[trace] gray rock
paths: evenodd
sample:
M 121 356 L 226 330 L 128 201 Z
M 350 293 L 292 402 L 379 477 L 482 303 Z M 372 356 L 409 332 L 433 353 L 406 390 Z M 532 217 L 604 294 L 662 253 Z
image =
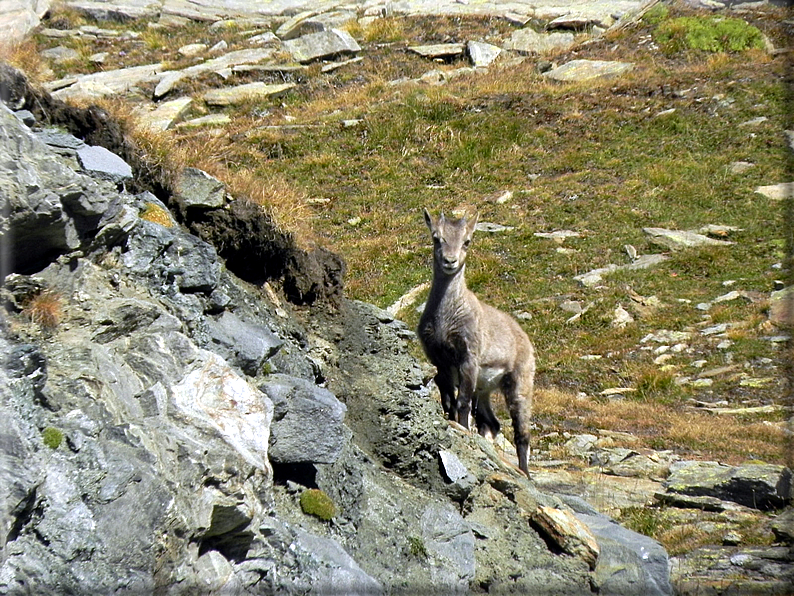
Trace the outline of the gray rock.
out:
M 261 369 L 265 361 L 274 355 L 283 344 L 267 327 L 246 322 L 230 312 L 225 312 L 217 319 L 207 318 L 209 335 L 218 352 L 225 356 L 230 362 L 238 366 L 247 374 L 255 377 Z
M 450 505 L 442 505 L 430 504 L 422 516 L 421 524 L 424 546 L 430 557 L 432 584 L 435 592 L 442 591 L 446 593 L 468 593 L 470 581 L 475 577 L 474 536 L 469 526 L 456 510 Z
M 97 20 L 107 20 L 120 21 L 140 19 L 154 20 L 158 17 L 162 8 L 162 2 L 158 0 L 123 0 L 111 2 L 104 2 L 100 0 L 69 0 L 68 6 Z
M 87 146 L 77 150 L 77 155 L 81 165 L 84 169 L 92 175 L 115 183 L 119 183 L 132 178 L 132 169 L 125 161 L 105 148 L 100 146 Z
M 3 228 L 9 231 L 14 240 L 7 253 L 16 271 L 26 272 L 38 270 L 59 255 L 81 247 L 96 230 L 97 223 L 109 205 L 107 190 L 99 182 L 76 173 L 59 160 L 56 154 L 33 136 L 30 132 L 4 105 L 0 104 L 0 124 L 4 132 L 0 139 L 0 153 L 8 158 L 0 162 L 0 202 L 3 208 L 0 217 Z M 67 187 L 69 192 L 60 192 Z
M 24 124 L 29 127 L 34 125 L 36 121 L 34 114 L 28 110 L 18 110 L 14 112 L 15 116 Z
M 3 3 L 0 7 L 0 38 L 13 42 L 22 40 L 28 32 L 38 26 L 42 17 L 46 14 L 50 7 L 50 0 L 17 0 L 13 2 Z
M 189 97 L 182 97 L 170 101 L 162 102 L 153 111 L 140 112 L 136 114 L 136 120 L 139 125 L 145 128 L 156 131 L 164 131 L 170 128 L 183 117 L 193 100 Z
M 225 202 L 226 189 L 223 183 L 200 169 L 189 167 L 183 170 L 177 178 L 174 198 L 183 210 L 194 208 L 222 208 Z
M 470 60 L 475 68 L 481 68 L 490 66 L 498 57 L 502 50 L 498 47 L 484 42 L 469 41 L 466 46 Z
M 630 63 L 611 61 L 575 60 L 547 72 L 542 75 L 543 77 L 562 82 L 581 81 L 585 81 L 617 77 L 633 70 L 634 65 Z
M 788 507 L 785 511 L 779 514 L 773 521 L 770 526 L 778 540 L 790 544 L 794 543 L 794 508 Z
M 786 183 L 782 183 L 757 187 L 754 192 L 775 201 L 781 201 L 787 198 L 794 196 L 794 182 L 788 182 Z
M 446 44 L 423 45 L 417 46 L 409 46 L 408 50 L 421 56 L 430 59 L 450 59 L 462 56 L 466 48 L 465 44 L 459 43 L 450 43 Z
M 444 474 L 451 484 L 447 493 L 455 500 L 460 502 L 464 501 L 476 484 L 477 480 L 460 460 L 453 452 L 446 450 L 440 450 L 439 455 Z
M 794 327 L 794 285 L 789 287 L 773 292 L 770 297 L 769 318 L 773 323 L 782 327 Z
M 297 540 L 294 544 L 309 557 L 317 560 L 320 564 L 321 571 L 315 579 L 312 586 L 312 593 L 321 594 L 332 594 L 341 593 L 353 596 L 375 596 L 384 592 L 380 583 L 362 570 L 356 562 L 335 540 L 316 536 L 302 530 L 295 530 Z
M 261 390 L 267 394 L 274 403 L 274 422 L 271 434 L 269 456 L 274 463 L 333 463 L 337 459 L 349 437 L 349 432 L 344 425 L 344 420 L 347 409 L 331 392 L 305 380 L 283 375 L 274 375 L 261 385 Z
M 291 40 L 306 35 L 328 31 L 335 28 L 340 28 L 348 23 L 356 21 L 356 14 L 348 10 L 339 10 L 334 12 L 318 14 L 312 14 L 308 16 L 304 13 L 286 22 L 277 29 L 276 35 L 282 40 Z
M 768 464 L 746 464 L 736 467 L 720 464 L 716 462 L 681 462 L 672 466 L 670 476 L 665 484 L 667 491 L 692 496 L 709 496 L 738 503 L 745 506 L 762 510 L 778 508 L 786 505 L 792 495 L 792 476 L 790 470 L 784 466 Z
M 647 227 L 649 228 L 643 228 L 643 232 L 649 237 L 651 242 L 674 251 L 701 246 L 730 246 L 733 242 L 718 240 L 694 231 L 668 230 L 670 229 Z
M 242 103 L 261 100 L 266 98 L 277 97 L 285 93 L 296 86 L 290 83 L 282 84 L 268 84 L 261 82 L 254 82 L 252 83 L 244 84 L 233 87 L 211 90 L 204 93 L 203 99 L 208 105 L 215 106 L 224 106 L 237 105 Z
M 110 95 L 127 93 L 131 89 L 144 82 L 158 80 L 164 65 L 160 63 L 146 65 L 106 71 L 74 77 L 69 77 L 47 83 L 44 87 L 52 92 L 53 96 L 61 99 L 90 100 Z
M 284 42 L 284 47 L 296 62 L 306 63 L 321 59 L 325 59 L 342 55 L 355 54 L 362 50 L 350 34 L 343 30 L 337 29 L 330 30 L 302 36 L 298 38 Z
M 533 29 L 528 27 L 515 31 L 512 35 L 503 45 L 504 49 L 515 51 L 522 54 L 530 54 L 549 55 L 561 52 L 571 48 L 574 44 L 574 36 L 571 32 L 538 33 Z
M 578 281 L 586 287 L 591 287 L 597 285 L 602 282 L 604 276 L 616 271 L 625 270 L 637 270 L 646 269 L 659 264 L 670 258 L 668 256 L 659 254 L 640 255 L 636 260 L 629 264 L 625 265 L 619 265 L 611 264 L 605 267 L 596 269 L 586 273 L 574 276 L 574 279 Z
M 62 46 L 56 46 L 56 47 L 45 50 L 41 52 L 41 55 L 46 58 L 51 60 L 56 63 L 62 63 L 78 59 L 80 55 L 76 50 Z

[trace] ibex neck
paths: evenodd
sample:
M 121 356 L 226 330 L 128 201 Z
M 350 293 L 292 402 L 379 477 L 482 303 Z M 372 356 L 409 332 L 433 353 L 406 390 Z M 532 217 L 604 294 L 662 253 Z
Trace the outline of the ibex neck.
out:
M 431 304 L 437 304 L 444 300 L 455 300 L 463 297 L 467 288 L 465 278 L 465 264 L 455 274 L 451 275 L 445 274 L 437 264 L 434 268 L 434 274 L 430 294 L 428 301 Z

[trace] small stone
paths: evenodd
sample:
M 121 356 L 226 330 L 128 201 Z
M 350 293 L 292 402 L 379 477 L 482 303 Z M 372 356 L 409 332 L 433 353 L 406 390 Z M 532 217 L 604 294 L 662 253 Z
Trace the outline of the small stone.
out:
M 208 46 L 202 43 L 197 43 L 193 44 L 190 44 L 180 47 L 177 51 L 179 54 L 185 57 L 193 57 L 198 56 L 202 54 L 207 50 Z
M 510 231 L 515 228 L 511 226 L 506 226 L 499 224 L 488 222 L 478 222 L 476 226 L 476 230 L 481 232 L 492 233 L 497 233 Z
M 117 183 L 132 178 L 132 169 L 125 161 L 105 148 L 100 146 L 86 146 L 77 150 L 78 158 L 83 168 L 93 175 Z
M 756 166 L 754 163 L 743 161 L 737 161 L 731 163 L 729 167 L 730 172 L 734 174 L 739 174 L 743 173 L 752 168 Z
M 789 198 L 794 197 L 794 182 L 789 182 L 787 183 L 783 183 L 772 185 L 757 187 L 754 192 L 762 195 L 772 200 L 779 201 Z
M 630 63 L 607 61 L 579 60 L 574 60 L 543 74 L 543 77 L 562 82 L 581 81 L 587 81 L 591 80 L 617 77 L 633 70 L 634 65 Z
M 429 59 L 448 59 L 460 56 L 465 52 L 465 45 L 461 43 L 452 43 L 450 44 L 441 44 L 414 46 L 409 46 L 407 50 Z

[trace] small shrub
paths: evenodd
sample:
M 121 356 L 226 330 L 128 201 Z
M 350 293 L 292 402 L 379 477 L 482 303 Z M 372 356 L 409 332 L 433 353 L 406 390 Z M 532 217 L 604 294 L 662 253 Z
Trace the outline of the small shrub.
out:
M 336 514 L 336 508 L 330 497 L 324 492 L 318 489 L 308 489 L 301 494 L 300 499 L 300 505 L 303 512 L 308 515 L 312 515 L 324 521 L 330 521 Z
M 681 17 L 664 21 L 658 26 L 654 33 L 654 40 L 668 53 L 675 53 L 688 50 L 698 50 L 712 52 L 738 52 L 754 48 L 763 49 L 763 38 L 761 32 L 741 19 L 724 18 Z
M 56 328 L 60 322 L 63 315 L 62 309 L 61 298 L 59 294 L 50 290 L 45 290 L 34 296 L 29 299 L 23 308 L 23 314 L 36 324 L 43 330 L 52 330 Z
M 169 228 L 174 226 L 173 220 L 167 210 L 154 203 L 147 203 L 140 214 L 140 218 Z
M 418 558 L 422 559 L 426 559 L 428 555 L 426 548 L 423 541 L 420 537 L 412 536 L 408 537 L 409 548 L 411 555 Z
M 64 438 L 63 434 L 59 429 L 52 427 L 46 427 L 42 432 L 42 438 L 45 445 L 50 448 L 54 450 L 58 448 L 61 444 Z

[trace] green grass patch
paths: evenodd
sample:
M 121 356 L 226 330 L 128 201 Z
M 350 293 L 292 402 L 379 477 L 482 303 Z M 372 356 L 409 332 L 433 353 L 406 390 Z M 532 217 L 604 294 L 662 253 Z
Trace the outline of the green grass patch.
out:
M 668 53 L 675 53 L 690 50 L 698 50 L 710 52 L 739 52 L 754 48 L 759 49 L 763 48 L 763 38 L 759 29 L 740 19 L 719 17 L 686 16 L 662 21 L 654 31 L 654 40 Z

